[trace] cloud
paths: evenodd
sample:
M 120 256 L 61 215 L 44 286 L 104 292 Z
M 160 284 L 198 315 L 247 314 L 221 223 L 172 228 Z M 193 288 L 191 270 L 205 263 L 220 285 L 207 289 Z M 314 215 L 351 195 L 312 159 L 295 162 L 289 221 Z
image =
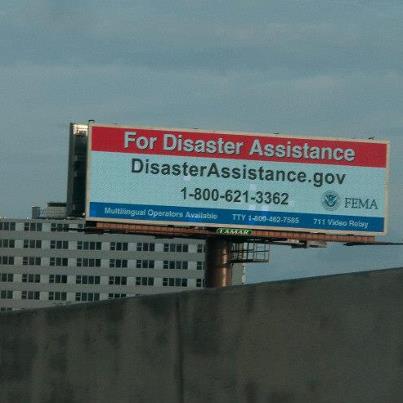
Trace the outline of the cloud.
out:
M 285 2 L 281 5 L 253 1 L 247 8 L 242 2 L 221 2 L 205 2 L 201 5 L 194 2 L 179 1 L 167 7 L 166 2 L 114 2 L 113 4 L 84 1 L 77 7 L 68 2 L 39 1 L 34 3 L 25 2 L 9 7 L 7 16 L 3 16 L 0 32 L 4 38 L 0 45 L 3 63 L 62 64 L 88 64 L 93 65 L 111 63 L 160 70 L 206 70 L 222 72 L 239 71 L 269 71 L 279 76 L 317 74 L 345 73 L 352 71 L 366 72 L 387 70 L 400 71 L 402 53 L 400 42 L 403 32 L 403 27 L 400 23 L 403 12 L 403 7 L 398 8 L 395 3 L 389 2 L 389 8 L 380 10 L 376 3 L 367 4 L 356 2 L 345 3 L 341 6 L 325 1 L 321 7 L 315 2 Z M 382 26 L 382 30 L 374 30 L 374 24 Z

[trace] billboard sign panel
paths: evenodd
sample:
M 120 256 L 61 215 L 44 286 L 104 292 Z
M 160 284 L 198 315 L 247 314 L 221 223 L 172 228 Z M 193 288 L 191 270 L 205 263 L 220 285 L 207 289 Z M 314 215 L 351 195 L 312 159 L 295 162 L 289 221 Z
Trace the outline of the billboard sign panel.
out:
M 252 133 L 219 132 L 192 130 L 112 126 L 94 124 L 90 126 L 88 157 L 86 220 L 154 224 L 293 230 L 295 231 L 375 235 L 386 233 L 388 162 L 388 141 L 339 139 Z

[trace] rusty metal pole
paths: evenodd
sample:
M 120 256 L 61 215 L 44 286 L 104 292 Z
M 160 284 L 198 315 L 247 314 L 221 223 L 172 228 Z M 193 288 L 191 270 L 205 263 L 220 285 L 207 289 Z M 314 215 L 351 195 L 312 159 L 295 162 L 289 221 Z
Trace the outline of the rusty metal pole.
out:
M 231 250 L 232 242 L 229 241 L 221 237 L 211 237 L 206 239 L 206 288 L 217 288 L 229 286 L 232 284 L 232 265 L 230 261 L 231 255 Z

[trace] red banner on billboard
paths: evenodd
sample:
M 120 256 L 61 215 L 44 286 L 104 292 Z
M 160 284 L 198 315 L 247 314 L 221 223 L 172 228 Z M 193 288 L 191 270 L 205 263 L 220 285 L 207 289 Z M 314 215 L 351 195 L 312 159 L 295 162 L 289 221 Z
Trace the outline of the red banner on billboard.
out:
M 92 139 L 91 150 L 95 151 L 157 155 L 182 156 L 200 158 L 220 158 L 240 160 L 255 160 L 275 162 L 320 164 L 385 168 L 387 163 L 387 145 L 383 142 L 360 140 L 355 140 L 303 137 L 296 137 L 280 135 L 197 131 L 193 131 L 173 129 L 159 129 L 94 126 L 92 130 Z

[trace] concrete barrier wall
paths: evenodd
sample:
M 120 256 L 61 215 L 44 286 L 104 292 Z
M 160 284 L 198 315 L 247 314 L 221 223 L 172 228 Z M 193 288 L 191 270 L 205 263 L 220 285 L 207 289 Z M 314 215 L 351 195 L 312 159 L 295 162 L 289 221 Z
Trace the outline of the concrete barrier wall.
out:
M 0 314 L 0 402 L 208 402 L 289 403 L 293 402 L 354 403 L 403 403 L 403 268 L 379 272 L 364 273 L 227 288 L 223 290 L 206 290 L 176 294 L 131 298 L 123 300 Z

